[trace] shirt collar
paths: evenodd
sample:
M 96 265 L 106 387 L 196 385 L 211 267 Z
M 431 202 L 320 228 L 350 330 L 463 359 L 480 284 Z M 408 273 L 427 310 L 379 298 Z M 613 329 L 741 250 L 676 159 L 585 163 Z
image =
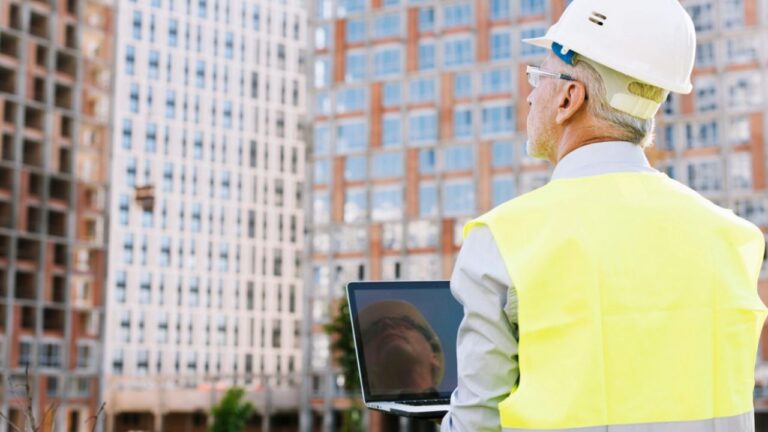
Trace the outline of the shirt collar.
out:
M 554 169 L 552 176 L 552 180 L 598 175 L 619 172 L 656 172 L 649 163 L 642 148 L 634 143 L 619 141 L 611 141 L 590 144 L 577 148 L 561 159 Z

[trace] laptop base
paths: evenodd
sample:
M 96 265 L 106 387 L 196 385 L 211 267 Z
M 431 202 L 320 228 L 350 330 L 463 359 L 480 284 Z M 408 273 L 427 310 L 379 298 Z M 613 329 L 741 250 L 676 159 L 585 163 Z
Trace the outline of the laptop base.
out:
M 449 405 L 432 405 L 416 406 L 393 402 L 380 402 L 376 403 L 367 403 L 366 405 L 368 408 L 385 412 L 399 416 L 432 419 L 438 419 L 444 417 L 449 409 Z

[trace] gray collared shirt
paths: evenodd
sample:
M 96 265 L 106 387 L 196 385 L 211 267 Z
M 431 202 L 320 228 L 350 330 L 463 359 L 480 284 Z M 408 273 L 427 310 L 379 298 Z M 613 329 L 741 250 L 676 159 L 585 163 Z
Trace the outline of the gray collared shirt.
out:
M 506 398 L 519 375 L 517 359 L 518 347 L 516 336 L 517 318 L 517 297 L 499 250 L 488 228 L 479 226 L 468 234 L 459 253 L 451 278 L 451 289 L 454 296 L 464 307 L 465 314 L 458 331 L 457 346 L 458 386 L 452 394 L 450 412 L 442 419 L 441 432 L 463 432 L 500 431 L 498 403 Z M 643 151 L 639 146 L 626 142 L 603 142 L 583 146 L 566 155 L 556 166 L 551 180 L 591 176 L 619 172 L 657 172 L 650 165 Z

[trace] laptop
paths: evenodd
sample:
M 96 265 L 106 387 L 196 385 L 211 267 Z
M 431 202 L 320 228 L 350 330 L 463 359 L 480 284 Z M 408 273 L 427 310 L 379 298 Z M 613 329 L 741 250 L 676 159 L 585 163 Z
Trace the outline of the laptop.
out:
M 369 408 L 403 416 L 435 418 L 442 417 L 449 410 L 450 396 L 457 384 L 456 347 L 457 330 L 463 317 L 463 308 L 452 296 L 448 281 L 365 281 L 348 283 L 347 294 L 352 324 L 357 361 L 360 374 L 364 403 Z

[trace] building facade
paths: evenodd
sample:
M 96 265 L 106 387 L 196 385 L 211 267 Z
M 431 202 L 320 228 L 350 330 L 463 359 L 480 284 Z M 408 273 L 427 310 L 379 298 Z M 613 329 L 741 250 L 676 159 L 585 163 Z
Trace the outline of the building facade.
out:
M 311 3 L 313 42 L 313 123 L 311 244 L 312 278 L 305 291 L 313 324 L 328 323 L 342 297 L 345 282 L 362 279 L 444 279 L 450 277 L 465 222 L 505 201 L 547 183 L 552 167 L 525 154 L 528 85 L 525 66 L 542 62 L 545 51 L 521 43 L 521 39 L 543 35 L 570 2 L 563 0 L 469 0 L 435 1 L 379 0 L 316 0 Z M 656 146 L 648 153 L 654 166 L 763 228 L 768 228 L 765 187 L 766 51 L 768 9 L 765 0 L 683 0 L 683 4 L 694 19 L 699 41 L 691 95 L 673 95 L 659 113 Z M 321 331 L 314 331 L 307 361 L 313 377 L 311 398 L 304 406 L 324 418 L 325 431 L 334 428 L 331 413 L 347 404 L 342 381 L 329 349 L 331 339 Z M 761 281 L 761 294 L 768 294 L 768 283 Z M 768 358 L 767 342 L 760 357 Z
M 107 404 L 112 430 L 147 429 L 158 430 L 204 430 L 208 424 L 204 415 L 228 386 L 245 386 L 259 413 L 297 410 L 299 372 L 304 232 L 303 201 L 304 190 L 306 81 L 302 70 L 306 61 L 306 12 L 298 0 L 277 2 L 228 0 L 121 0 L 118 6 L 113 155 L 111 167 L 111 213 L 106 332 L 105 371 L 107 378 Z
M 36 411 L 34 425 L 49 431 L 87 431 L 91 426 L 87 421 L 99 412 L 103 382 L 100 369 L 104 312 L 104 280 L 106 265 L 106 227 L 107 171 L 112 74 L 113 2 L 92 0 L 23 1 L 9 0 L 0 4 L 0 413 L 20 429 L 31 426 L 26 410 Z

